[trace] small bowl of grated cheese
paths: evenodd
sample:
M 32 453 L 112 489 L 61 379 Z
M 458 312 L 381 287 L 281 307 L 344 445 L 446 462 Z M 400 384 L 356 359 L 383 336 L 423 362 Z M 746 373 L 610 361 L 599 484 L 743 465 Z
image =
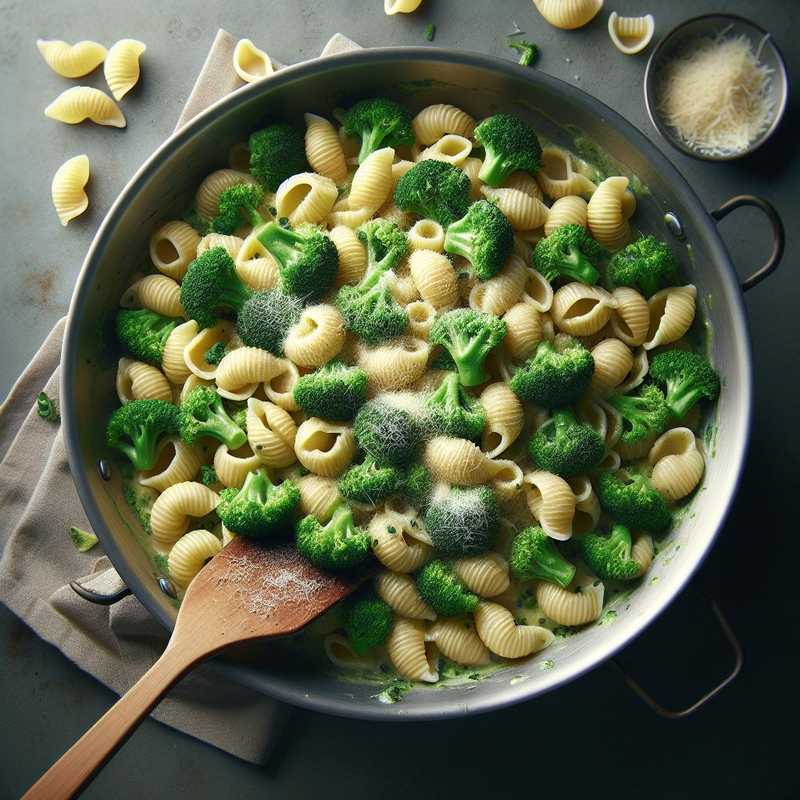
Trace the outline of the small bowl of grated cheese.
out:
M 691 19 L 677 26 L 661 40 L 650 56 L 645 73 L 644 88 L 646 107 L 652 123 L 664 138 L 684 153 L 704 160 L 732 160 L 750 154 L 764 143 L 778 127 L 787 105 L 788 93 L 788 75 L 782 55 L 767 31 L 742 17 L 724 14 L 710 14 Z

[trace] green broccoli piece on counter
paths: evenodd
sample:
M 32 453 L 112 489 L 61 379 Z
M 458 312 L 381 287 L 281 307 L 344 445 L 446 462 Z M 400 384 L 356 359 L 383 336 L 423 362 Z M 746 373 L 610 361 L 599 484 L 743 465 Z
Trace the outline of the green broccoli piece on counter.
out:
M 383 601 L 370 594 L 360 598 L 351 604 L 346 612 L 344 620 L 344 629 L 353 651 L 359 655 L 363 655 L 373 648 L 382 645 L 388 637 L 393 623 L 393 613 L 391 607 Z
M 360 447 L 379 464 L 390 464 L 401 467 L 411 463 L 419 451 L 423 438 L 421 427 L 408 411 L 374 400 L 364 404 L 357 413 L 353 427 L 355 437 Z
M 422 567 L 416 578 L 417 589 L 425 602 L 439 614 L 446 616 L 456 616 L 474 612 L 479 602 L 478 596 L 471 592 L 467 588 L 457 576 L 450 565 L 441 560 L 432 560 Z
M 449 487 L 441 484 L 434 490 L 425 514 L 425 526 L 435 548 L 445 554 L 455 556 L 480 554 L 491 548 L 496 539 L 499 522 L 497 502 L 492 490 L 485 486 L 471 488 Z
M 407 251 L 407 235 L 396 223 L 383 219 L 376 219 L 368 222 L 358 230 L 358 238 L 367 245 L 368 264 L 364 276 L 356 286 L 344 285 L 337 293 L 336 304 L 348 328 L 369 344 L 375 344 L 398 336 L 406 329 L 408 322 L 407 312 L 395 300 L 391 291 L 391 283 L 394 278 L 392 271 Z
M 624 581 L 633 580 L 642 574 L 642 566 L 631 558 L 632 541 L 630 531 L 624 525 L 618 524 L 613 526 L 611 533 L 607 537 L 594 533 L 588 533 L 577 538 L 576 543 L 582 558 L 590 569 L 600 578 L 606 580 L 610 579 Z
M 277 289 L 254 293 L 245 301 L 237 317 L 236 330 L 243 344 L 264 349 L 277 356 L 283 356 L 283 344 L 290 328 L 299 320 L 303 307 L 302 300 Z
M 712 400 L 716 399 L 720 391 L 720 377 L 705 357 L 695 352 L 674 349 L 658 353 L 650 363 L 649 375 L 655 382 L 664 386 L 666 390 L 666 403 L 670 410 L 676 417 L 681 418 L 702 398 Z
M 508 40 L 507 46 L 519 52 L 519 56 L 518 63 L 523 66 L 529 66 L 533 64 L 538 55 L 538 46 L 532 42 L 525 40 Z
M 474 130 L 474 138 L 485 149 L 485 157 L 478 177 L 485 183 L 493 187 L 499 187 L 514 171 L 525 171 L 533 175 L 539 170 L 541 162 L 541 146 L 533 129 L 520 118 L 510 114 L 498 113 L 482 121 Z
M 165 345 L 171 333 L 179 323 L 179 320 L 168 318 L 147 309 L 123 309 L 117 312 L 115 323 L 115 330 L 116 336 L 122 346 L 133 356 L 145 362 L 156 365 L 161 365 Z
M 83 530 L 75 526 L 69 527 L 69 534 L 75 549 L 79 552 L 86 552 L 92 549 L 98 542 L 97 536 L 91 532 Z
M 606 400 L 622 415 L 623 431 L 620 438 L 623 443 L 632 444 L 641 440 L 648 436 L 661 434 L 666 428 L 669 423 L 671 413 L 663 394 L 655 385 L 648 385 L 640 390 L 639 396 L 612 394 Z
M 410 146 L 414 144 L 415 137 L 411 122 L 412 118 L 408 110 L 396 102 L 383 98 L 372 98 L 358 102 L 348 110 L 343 121 L 344 132 L 348 137 L 361 139 L 361 144 L 358 160 L 359 165 L 373 152 L 384 147 Z
M 663 533 L 671 526 L 672 518 L 666 502 L 660 493 L 652 487 L 644 475 L 623 472 L 602 472 L 597 479 L 597 493 L 602 509 L 616 521 L 634 530 L 643 530 L 657 534 Z
M 470 202 L 469 196 L 471 185 L 468 176 L 461 170 L 445 162 L 432 159 L 425 159 L 418 162 L 401 177 L 396 186 L 394 196 L 395 204 L 402 210 L 437 221 L 445 228 L 466 215 Z
M 366 372 L 361 368 L 349 365 L 337 360 L 331 360 L 313 372 L 301 376 L 295 384 L 293 391 L 294 400 L 307 415 L 337 421 L 345 421 L 353 419 L 361 405 L 366 401 L 368 378 Z
M 286 480 L 276 485 L 270 481 L 266 469 L 261 468 L 247 474 L 242 488 L 229 488 L 221 490 L 219 504 L 216 509 L 217 514 L 227 528 L 238 535 L 255 539 L 262 539 L 274 536 L 291 530 L 295 511 L 300 501 L 300 491 L 292 481 Z
M 270 191 L 275 192 L 283 181 L 293 175 L 307 171 L 308 167 L 306 159 L 304 135 L 286 123 L 276 123 L 253 133 L 249 139 L 248 146 L 250 153 L 250 172 Z
M 152 468 L 156 461 L 162 439 L 178 432 L 178 410 L 175 405 L 161 400 L 149 399 L 141 399 L 132 401 L 115 410 L 108 423 L 106 433 L 107 444 L 123 452 L 137 470 L 147 470 Z
M 535 353 L 526 363 L 515 371 L 510 382 L 511 389 L 523 400 L 548 409 L 557 407 L 570 405 L 578 400 L 588 389 L 594 370 L 594 359 L 590 352 L 576 339 L 567 338 L 557 346 L 546 340 L 539 344 Z
M 532 526 L 524 529 L 518 533 L 512 542 L 509 561 L 510 570 L 516 580 L 525 581 L 535 579 L 546 580 L 566 588 L 572 580 L 576 571 L 574 566 L 564 559 L 557 549 L 552 539 L 539 526 Z
M 579 422 L 569 409 L 561 409 L 553 412 L 552 416 L 538 429 L 529 442 L 528 450 L 531 457 L 540 469 L 565 477 L 583 474 L 597 466 L 605 455 L 605 444 L 603 438 L 589 425 Z
M 428 42 L 432 42 L 435 38 L 436 28 L 435 24 L 430 23 L 426 26 L 424 34 L 425 38 Z
M 607 250 L 595 241 L 583 226 L 575 224 L 559 225 L 559 227 L 536 244 L 533 254 L 534 267 L 551 282 L 559 278 L 564 278 L 592 285 L 598 281 L 600 274 L 597 268 L 598 262 L 608 255 Z
M 376 505 L 397 491 L 401 481 L 401 474 L 394 466 L 378 464 L 372 457 L 367 456 L 363 463 L 350 467 L 337 482 L 340 494 L 348 500 L 372 505 Z
M 253 292 L 238 278 L 233 260 L 224 247 L 214 247 L 202 253 L 189 266 L 180 288 L 180 298 L 187 318 L 196 320 L 202 329 L 215 325 L 220 311 L 229 311 L 236 315 Z
M 607 269 L 607 277 L 612 287 L 626 286 L 638 288 L 648 298 L 661 289 L 677 284 L 679 273 L 679 263 L 667 244 L 650 235 L 641 237 L 615 254 L 609 263 Z
M 230 450 L 234 450 L 244 445 L 247 440 L 245 432 L 235 424 L 225 410 L 221 397 L 212 387 L 198 386 L 189 393 L 181 403 L 178 421 L 180 436 L 188 444 L 193 444 L 203 437 L 211 437 L 227 445 Z
M 427 427 L 434 433 L 464 439 L 476 440 L 480 438 L 486 421 L 486 414 L 481 402 L 467 394 L 461 384 L 457 373 L 453 372 L 446 375 L 438 389 L 427 397 L 425 403 Z
M 261 226 L 265 221 L 259 209 L 264 197 L 264 191 L 258 184 L 243 182 L 224 189 L 220 194 L 218 200 L 218 214 L 212 221 L 211 226 L 215 233 L 231 235 L 242 225 L 250 225 L 255 228 Z
M 56 402 L 46 394 L 43 390 L 37 395 L 36 402 L 36 408 L 38 416 L 50 422 L 56 423 L 59 419 L 59 415 L 57 409 Z
M 298 552 L 318 568 L 336 571 L 351 569 L 367 559 L 371 551 L 371 539 L 368 533 L 355 525 L 351 509 L 346 505 L 340 505 L 335 511 L 330 521 L 323 525 L 312 515 L 307 516 L 301 520 L 297 527 L 296 540 Z
M 464 257 L 472 264 L 475 275 L 482 280 L 488 280 L 499 272 L 510 256 L 513 248 L 514 235 L 512 227 L 509 221 L 496 205 L 485 200 L 479 200 L 470 206 L 465 216 L 453 222 L 446 231 L 444 246 L 446 252 Z
M 224 342 L 221 341 L 217 342 L 208 349 L 204 355 L 204 359 L 208 364 L 217 365 L 222 360 L 226 353 L 226 347 Z
M 399 489 L 411 502 L 417 509 L 424 511 L 429 504 L 434 486 L 433 480 L 429 472 L 422 464 L 417 463 L 406 469 L 402 475 Z
M 502 342 L 506 334 L 506 322 L 496 316 L 466 308 L 462 308 L 446 312 L 437 318 L 430 330 L 429 342 L 446 348 L 456 365 L 460 382 L 465 386 L 475 386 L 485 383 L 489 378 L 484 362 L 491 350 Z
M 219 478 L 214 468 L 209 465 L 202 465 L 200 468 L 199 479 L 202 484 L 208 487 L 212 487 L 219 483 Z
M 322 298 L 332 286 L 337 275 L 339 263 L 338 252 L 334 243 L 321 229 L 309 224 L 300 225 L 293 231 L 275 222 L 270 222 L 261 228 L 256 235 L 258 240 L 270 253 L 277 263 L 283 291 L 301 298 L 306 302 L 315 302 Z

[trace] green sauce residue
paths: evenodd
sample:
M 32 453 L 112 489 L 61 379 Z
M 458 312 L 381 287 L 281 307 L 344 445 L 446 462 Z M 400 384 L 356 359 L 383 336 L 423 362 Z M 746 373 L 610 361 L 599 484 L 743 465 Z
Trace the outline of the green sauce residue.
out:
M 611 608 L 607 608 L 603 613 L 600 618 L 596 624 L 599 625 L 608 625 L 612 624 L 616 621 L 617 613 L 615 609 Z
M 393 704 L 401 701 L 405 693 L 414 688 L 414 684 L 408 681 L 400 680 L 395 680 L 380 693 L 373 696 L 380 702 L 386 704 Z
M 581 131 L 573 126 L 567 126 L 567 130 L 573 135 L 573 142 L 576 155 L 594 168 L 597 173 L 597 178 L 600 182 L 611 175 L 623 175 L 629 178 L 631 191 L 640 198 L 651 194 L 649 188 L 636 174 L 631 172 L 622 164 L 610 155 L 595 142 L 589 138 Z
M 539 666 L 540 670 L 544 671 L 552 669 L 555 665 L 555 663 L 552 659 L 548 659 L 541 662 Z

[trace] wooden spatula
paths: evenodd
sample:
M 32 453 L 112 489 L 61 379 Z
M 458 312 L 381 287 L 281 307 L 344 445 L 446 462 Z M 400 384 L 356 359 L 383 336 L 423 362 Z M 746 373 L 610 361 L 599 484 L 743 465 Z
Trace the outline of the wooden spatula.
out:
M 334 577 L 320 572 L 306 561 L 291 546 L 263 547 L 242 538 L 236 538 L 208 563 L 190 584 L 180 608 L 173 633 L 162 656 L 123 697 L 81 737 L 25 794 L 23 800 L 57 800 L 76 796 L 133 732 L 143 719 L 174 684 L 200 662 L 234 644 L 295 633 L 353 591 L 363 579 Z

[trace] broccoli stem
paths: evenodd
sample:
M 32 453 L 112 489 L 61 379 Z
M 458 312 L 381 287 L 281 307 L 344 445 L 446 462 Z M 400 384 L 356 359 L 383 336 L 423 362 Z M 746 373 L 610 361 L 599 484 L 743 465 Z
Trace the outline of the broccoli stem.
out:
M 677 380 L 667 381 L 667 391 L 668 401 L 670 409 L 675 416 L 682 419 L 685 415 L 704 395 L 704 393 L 701 387 L 693 386 L 691 381 L 686 380 L 682 381 Z
M 503 182 L 509 173 L 509 169 L 506 162 L 506 159 L 486 148 L 483 164 L 479 172 L 479 178 L 485 183 L 492 187 L 497 187 Z
M 285 268 L 298 254 L 297 245 L 303 241 L 303 237 L 295 232 L 281 226 L 274 222 L 270 222 L 257 234 L 257 238 L 277 261 Z
M 599 272 L 577 246 L 571 245 L 563 256 L 564 273 L 578 281 L 591 285 L 595 285 L 600 276 Z
M 247 440 L 247 436 L 227 415 L 224 410 L 218 411 L 212 408 L 207 422 L 209 428 L 213 428 L 230 450 L 235 450 L 244 445 Z
M 457 346 L 451 354 L 456 363 L 460 381 L 464 386 L 476 386 L 485 382 L 488 378 L 480 353 L 491 335 L 488 329 L 484 329 L 470 341 L 460 337 L 457 341 Z
M 142 426 L 135 432 L 131 430 L 130 437 L 133 445 L 121 443 L 119 447 L 129 458 L 137 470 L 144 470 L 152 468 L 155 458 L 155 448 L 161 434 L 161 430 L 156 430 L 150 426 Z
M 243 484 L 238 496 L 248 500 L 256 502 L 262 505 L 266 504 L 270 493 L 274 486 L 269 479 L 265 469 L 264 468 L 248 473 Z
M 362 163 L 371 153 L 380 148 L 382 142 L 389 131 L 375 127 L 367 131 L 362 131 L 361 145 L 358 157 L 358 164 Z
M 575 575 L 575 567 L 570 563 L 564 559 L 551 541 L 547 540 L 544 544 L 538 556 L 538 565 L 542 574 L 542 577 L 563 587 L 567 587 Z
M 326 527 L 331 529 L 347 538 L 355 526 L 353 518 L 352 511 L 348 505 L 340 505 L 334 512 L 330 521 Z
M 448 253 L 460 256 L 472 262 L 473 258 L 474 235 L 462 217 L 462 219 L 450 225 L 447 229 L 447 237 L 446 248 Z M 463 229 L 459 226 L 464 225 Z

